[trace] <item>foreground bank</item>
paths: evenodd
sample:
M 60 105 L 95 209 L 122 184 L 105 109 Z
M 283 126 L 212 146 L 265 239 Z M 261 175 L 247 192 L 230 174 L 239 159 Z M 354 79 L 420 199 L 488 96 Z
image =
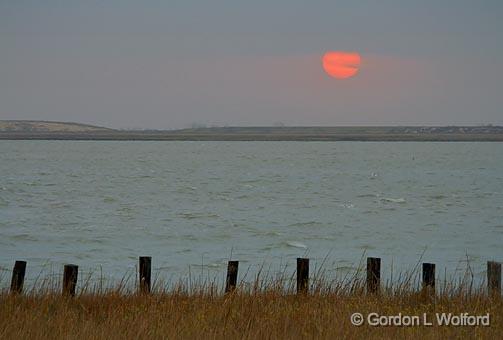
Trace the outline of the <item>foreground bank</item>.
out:
M 210 287 L 189 290 L 182 287 L 175 291 L 150 294 L 121 294 L 119 290 L 100 294 L 88 293 L 72 298 L 58 294 L 50 293 L 21 296 L 6 294 L 0 295 L 0 338 L 5 339 L 44 339 L 48 338 L 109 339 L 147 338 L 158 339 L 301 339 L 367 338 L 371 339 L 478 338 L 497 339 L 503 332 L 503 304 L 501 299 L 480 293 L 467 294 L 461 291 L 457 294 L 439 296 L 433 299 L 420 293 L 408 292 L 386 292 L 376 295 L 368 295 L 358 289 L 351 293 L 347 291 L 319 292 L 302 295 L 286 294 L 273 288 L 252 292 L 236 292 L 225 295 L 219 294 Z

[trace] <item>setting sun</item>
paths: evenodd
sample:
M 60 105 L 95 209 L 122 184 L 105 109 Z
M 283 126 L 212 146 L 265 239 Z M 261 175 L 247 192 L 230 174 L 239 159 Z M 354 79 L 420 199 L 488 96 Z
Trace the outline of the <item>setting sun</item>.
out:
M 332 77 L 340 79 L 344 79 L 352 77 L 356 75 L 358 71 L 361 62 L 361 58 L 359 54 L 355 52 L 335 51 L 330 51 L 325 53 L 322 59 L 322 64 L 324 69 L 326 73 Z

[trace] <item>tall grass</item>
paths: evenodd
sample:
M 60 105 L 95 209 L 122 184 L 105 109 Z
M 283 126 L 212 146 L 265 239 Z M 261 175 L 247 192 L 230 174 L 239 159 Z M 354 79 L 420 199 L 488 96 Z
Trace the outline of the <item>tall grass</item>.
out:
M 308 294 L 296 295 L 293 276 L 286 269 L 275 275 L 260 270 L 250 281 L 242 280 L 234 293 L 224 294 L 222 285 L 218 280 L 200 277 L 196 280 L 188 278 L 172 284 L 156 279 L 151 294 L 139 294 L 131 283 L 136 278 L 127 276 L 114 286 L 105 286 L 102 279 L 95 281 L 85 277 L 79 280 L 79 293 L 73 298 L 61 296 L 59 281 L 52 276 L 39 281 L 22 295 L 13 295 L 6 291 L 0 292 L 0 339 L 137 339 L 141 338 L 164 339 L 318 339 L 366 338 L 370 339 L 421 338 L 449 339 L 454 338 L 500 338 L 503 333 L 503 302 L 500 295 L 489 295 L 482 284 L 477 286 L 473 284 L 473 276 L 466 275 L 460 280 L 438 280 L 436 294 L 421 289 L 416 269 L 409 273 L 399 274 L 384 283 L 379 294 L 368 294 L 360 271 L 330 280 L 322 269 L 315 270 L 310 279 L 310 290 Z M 435 313 L 468 313 L 472 315 L 490 314 L 490 326 L 447 327 L 443 326 L 393 327 L 353 326 L 349 318 L 355 311 L 365 315 L 374 312 L 384 315 L 422 315 L 426 312 L 433 321 Z

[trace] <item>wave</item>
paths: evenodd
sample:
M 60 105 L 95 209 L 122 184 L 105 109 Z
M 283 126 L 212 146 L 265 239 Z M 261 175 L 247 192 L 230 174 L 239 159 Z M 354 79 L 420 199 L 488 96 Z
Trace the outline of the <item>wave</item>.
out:
M 296 248 L 307 249 L 308 247 L 304 244 L 300 242 L 294 241 L 287 241 L 286 244 L 287 246 Z
M 356 196 L 359 198 L 374 198 L 378 196 L 375 194 L 361 194 Z
M 343 265 L 335 267 L 335 270 L 338 271 L 353 271 L 358 269 L 357 267 L 348 265 Z
M 35 242 L 39 240 L 35 237 L 31 235 L 24 233 L 22 234 L 12 235 L 10 238 L 14 240 L 30 241 L 34 241 Z
M 251 231 L 251 233 L 256 236 L 281 236 L 281 233 L 276 231 L 270 230 L 272 231 L 258 231 L 255 230 Z
M 262 182 L 262 179 L 260 178 L 256 178 L 252 179 L 248 179 L 240 181 L 240 183 L 246 184 L 253 183 L 258 183 Z
M 441 200 L 447 198 L 447 196 L 442 194 L 437 194 L 429 196 L 430 199 L 435 200 Z
M 314 221 L 299 222 L 288 225 L 287 227 L 304 227 L 309 226 L 322 225 L 322 223 L 317 221 L 316 221 L 312 220 Z
M 177 216 L 178 216 L 185 219 L 191 219 L 210 218 L 216 218 L 220 217 L 219 215 L 215 213 L 201 212 L 185 212 L 181 213 L 178 213 Z
M 406 200 L 403 198 L 390 198 L 384 197 L 380 199 L 382 202 L 393 203 L 406 203 Z
M 48 203 L 50 207 L 55 208 L 62 208 L 69 207 L 69 206 L 66 202 L 60 201 L 53 201 Z

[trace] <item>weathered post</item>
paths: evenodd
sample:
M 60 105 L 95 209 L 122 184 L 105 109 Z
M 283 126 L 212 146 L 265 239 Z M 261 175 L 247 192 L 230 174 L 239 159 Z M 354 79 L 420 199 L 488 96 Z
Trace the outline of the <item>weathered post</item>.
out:
M 234 291 L 236 287 L 237 282 L 237 278 L 239 261 L 228 261 L 227 275 L 226 280 L 225 293 L 228 293 Z
M 422 293 L 424 297 L 430 298 L 435 297 L 435 264 L 431 263 L 423 263 L 422 266 Z
M 26 268 L 26 261 L 16 261 L 12 272 L 12 276 L 10 289 L 11 293 L 15 293 L 19 294 L 22 293 Z
M 431 263 L 423 263 L 422 268 L 422 282 L 423 288 L 432 288 L 434 291 L 435 285 L 435 264 Z
M 78 265 L 68 264 L 64 266 L 63 285 L 62 291 L 63 295 L 75 296 L 78 274 Z
M 142 293 L 150 293 L 151 289 L 151 257 L 144 256 L 140 256 L 142 257 L 139 257 L 139 270 L 140 292 Z
M 501 293 L 501 263 L 492 261 L 488 261 L 487 264 L 487 272 L 488 290 L 490 294 L 494 294 L 500 295 Z
M 378 293 L 380 289 L 380 278 L 381 260 L 380 258 L 368 257 L 367 260 L 367 276 L 366 280 L 367 286 L 367 292 L 372 293 Z
M 308 292 L 309 282 L 309 259 L 307 258 L 297 258 L 297 294 L 303 293 L 304 294 Z

